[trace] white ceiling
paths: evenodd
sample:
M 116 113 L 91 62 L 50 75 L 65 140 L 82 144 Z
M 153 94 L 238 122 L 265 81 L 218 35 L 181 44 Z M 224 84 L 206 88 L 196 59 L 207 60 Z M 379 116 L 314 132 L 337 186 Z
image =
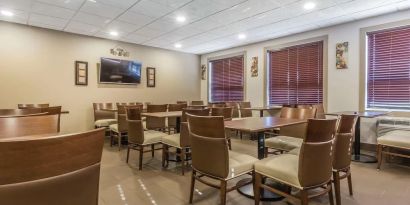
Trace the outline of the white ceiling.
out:
M 410 0 L 0 0 L 0 10 L 8 10 L 13 12 L 14 16 L 9 17 L 0 15 L 0 20 L 24 24 L 68 32 L 118 40 L 133 43 L 198 54 L 210 52 L 269 39 L 360 19 L 410 8 Z M 312 10 L 304 10 L 303 5 L 307 2 L 315 2 L 317 7 Z M 175 21 L 177 16 L 186 16 L 186 21 L 182 23 Z M 241 33 L 246 34 L 246 39 L 239 40 L 237 35 Z M 111 30 L 118 32 L 118 36 L 114 37 L 110 35 Z M 177 43 L 182 45 L 181 49 L 173 47 Z

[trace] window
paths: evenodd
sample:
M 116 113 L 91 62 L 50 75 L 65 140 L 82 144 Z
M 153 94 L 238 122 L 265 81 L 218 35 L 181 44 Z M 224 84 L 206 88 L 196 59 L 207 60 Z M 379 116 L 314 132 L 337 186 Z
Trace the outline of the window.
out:
M 271 105 L 296 104 L 320 104 L 323 100 L 323 41 L 289 47 L 278 50 L 274 50 L 268 51 L 268 93 L 268 104 Z
M 209 65 L 210 71 L 209 87 L 210 101 L 213 102 L 238 101 L 244 101 L 244 56 L 236 56 L 228 58 L 210 61 Z
M 366 108 L 370 108 L 377 109 L 381 108 L 388 109 L 401 109 L 410 110 L 410 27 L 402 27 L 398 28 L 367 33 L 367 85 Z

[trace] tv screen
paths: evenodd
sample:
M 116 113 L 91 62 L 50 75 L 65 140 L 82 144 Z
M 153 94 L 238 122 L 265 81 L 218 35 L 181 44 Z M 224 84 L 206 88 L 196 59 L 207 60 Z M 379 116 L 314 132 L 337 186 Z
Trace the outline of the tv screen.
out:
M 106 58 L 101 58 L 101 62 L 99 80 L 100 83 L 104 83 L 127 84 L 136 84 L 140 83 L 141 77 L 141 69 L 142 65 L 139 62 L 123 60 Z

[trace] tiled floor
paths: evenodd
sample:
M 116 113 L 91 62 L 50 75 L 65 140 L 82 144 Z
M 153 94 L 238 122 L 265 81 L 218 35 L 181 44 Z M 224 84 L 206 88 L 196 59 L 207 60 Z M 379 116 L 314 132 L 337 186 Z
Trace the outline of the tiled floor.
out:
M 156 152 L 155 158 L 151 158 L 150 152 L 144 156 L 144 165 L 142 171 L 138 171 L 137 165 L 138 161 L 138 153 L 135 151 L 131 151 L 129 165 L 125 161 L 126 151 L 124 147 L 119 153 L 117 147 L 112 148 L 106 143 L 103 154 L 100 185 L 100 205 L 138 205 L 142 204 L 153 205 L 171 205 L 188 204 L 190 180 L 191 172 L 187 172 L 185 176 L 181 176 L 179 167 L 175 167 L 174 163 L 170 163 L 170 167 L 166 170 L 162 170 L 161 165 L 161 151 Z M 374 164 L 352 163 L 352 172 L 354 196 L 348 196 L 347 181 L 342 181 L 342 205 L 410 205 L 410 168 L 387 163 L 383 166 L 381 171 L 377 171 Z M 219 204 L 219 193 L 216 189 L 209 187 L 197 182 L 194 198 L 194 204 L 212 205 Z M 233 150 L 249 154 L 256 156 L 256 143 L 248 140 L 237 140 L 233 139 Z M 254 204 L 254 201 L 241 195 L 236 191 L 228 192 L 227 199 L 227 204 L 234 204 L 247 205 Z M 328 204 L 328 196 L 313 199 L 310 204 Z M 260 204 L 286 205 L 286 200 L 278 202 L 265 202 Z

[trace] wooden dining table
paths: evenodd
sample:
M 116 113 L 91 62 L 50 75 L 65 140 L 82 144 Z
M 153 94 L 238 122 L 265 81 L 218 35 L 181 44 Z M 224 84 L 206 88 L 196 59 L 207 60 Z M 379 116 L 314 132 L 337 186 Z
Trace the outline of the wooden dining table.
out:
M 260 115 L 260 117 L 263 117 L 264 113 L 264 111 L 276 110 L 281 109 L 281 106 L 265 106 L 261 107 L 256 107 L 244 108 L 240 108 L 246 110 L 259 111 Z
M 343 111 L 339 112 L 327 113 L 325 115 L 337 116 L 344 115 L 357 115 L 358 117 L 355 127 L 354 150 L 353 148 L 354 151 L 352 155 L 352 161 L 367 163 L 376 163 L 377 161 L 376 157 L 367 155 L 364 155 L 360 153 L 361 146 L 361 142 L 360 125 L 361 118 L 372 118 L 380 116 L 386 115 L 390 112 L 374 111 L 367 111 L 363 112 L 353 111 Z
M 291 125 L 301 124 L 307 122 L 306 120 L 292 119 L 283 118 L 275 117 L 250 117 L 232 121 L 225 121 L 225 129 L 235 130 L 249 133 L 257 138 L 257 147 L 258 159 L 264 159 L 265 139 L 265 132 L 273 129 Z M 244 179 L 240 180 L 237 184 L 238 189 L 236 190 L 241 194 L 250 198 L 254 198 L 253 189 L 252 178 L 248 179 Z M 261 193 L 261 201 L 278 201 L 284 198 L 266 190 Z M 277 183 L 267 182 L 270 186 L 274 186 L 284 191 L 285 191 L 289 188 Z

